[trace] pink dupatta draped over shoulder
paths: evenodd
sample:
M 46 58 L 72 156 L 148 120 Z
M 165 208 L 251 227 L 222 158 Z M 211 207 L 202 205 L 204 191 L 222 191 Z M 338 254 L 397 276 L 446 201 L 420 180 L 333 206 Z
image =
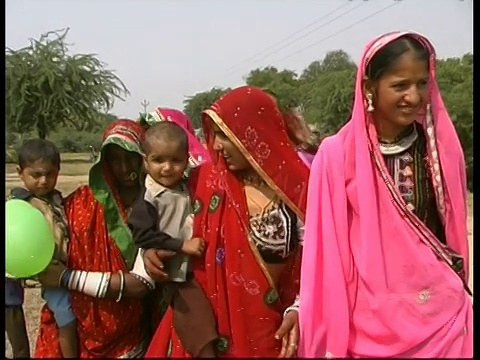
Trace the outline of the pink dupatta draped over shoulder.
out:
M 453 125 L 444 106 L 435 78 L 435 56 L 433 46 L 424 36 L 408 32 L 393 32 L 375 39 L 366 46 L 357 75 L 354 107 L 351 120 L 335 135 L 324 140 L 312 165 L 309 184 L 300 296 L 300 319 L 301 341 L 298 354 L 305 357 L 473 357 L 473 314 L 472 303 L 464 288 L 464 282 L 468 282 L 468 256 L 466 190 L 464 155 Z M 465 276 L 463 280 L 425 244 L 434 236 L 421 222 L 414 223 L 392 182 L 380 154 L 376 132 L 370 119 L 362 93 L 362 83 L 367 63 L 378 50 L 398 38 L 407 34 L 419 40 L 431 52 L 430 67 L 429 104 L 419 121 L 425 129 L 429 159 L 439 212 L 444 225 L 448 247 L 463 256 Z

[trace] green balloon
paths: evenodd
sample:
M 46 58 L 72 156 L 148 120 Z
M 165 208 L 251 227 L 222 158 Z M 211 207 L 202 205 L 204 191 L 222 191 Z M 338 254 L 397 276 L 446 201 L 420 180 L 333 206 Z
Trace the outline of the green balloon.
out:
M 55 248 L 54 236 L 50 227 L 43 214 L 37 209 L 24 200 L 13 199 L 6 202 L 5 209 L 6 213 L 5 234 L 6 250 L 5 248 L 6 273 L 17 278 L 27 278 L 38 274 L 44 270 L 52 260 Z

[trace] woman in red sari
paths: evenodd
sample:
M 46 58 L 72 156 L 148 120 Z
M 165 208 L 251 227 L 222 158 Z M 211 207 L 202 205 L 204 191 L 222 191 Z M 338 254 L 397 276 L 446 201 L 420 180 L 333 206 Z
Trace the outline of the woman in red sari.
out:
M 207 245 L 205 257 L 193 265 L 195 276 L 209 298 L 216 316 L 219 337 L 216 341 L 218 357 L 263 357 L 294 356 L 297 343 L 297 314 L 292 309 L 299 283 L 300 247 L 302 223 L 304 218 L 309 170 L 297 155 L 294 146 L 288 138 L 284 120 L 273 98 L 261 89 L 247 86 L 233 90 L 218 100 L 203 116 L 203 128 L 213 163 L 203 165 L 191 176 L 195 215 L 194 236 L 205 238 Z M 171 311 L 167 310 L 146 354 L 147 357 L 182 357 L 187 356 L 172 327 Z M 147 272 L 155 278 L 155 251 L 147 250 L 144 255 Z
M 130 120 L 116 120 L 104 132 L 101 153 L 96 163 L 89 172 L 89 184 L 81 187 L 65 199 L 65 208 L 69 224 L 70 243 L 69 247 L 68 270 L 62 264 L 53 264 L 39 277 L 43 285 L 56 287 L 60 285 L 71 290 L 72 308 L 77 318 L 80 354 L 80 358 L 132 358 L 142 356 L 148 343 L 149 337 L 146 318 L 153 318 L 147 311 L 144 296 L 156 286 L 151 278 L 145 273 L 142 258 L 138 255 L 126 222 L 129 210 L 140 190 L 141 144 L 144 134 L 143 130 L 139 124 Z M 61 357 L 58 339 L 58 332 L 52 312 L 45 305 L 42 310 L 40 330 L 36 346 L 35 357 Z

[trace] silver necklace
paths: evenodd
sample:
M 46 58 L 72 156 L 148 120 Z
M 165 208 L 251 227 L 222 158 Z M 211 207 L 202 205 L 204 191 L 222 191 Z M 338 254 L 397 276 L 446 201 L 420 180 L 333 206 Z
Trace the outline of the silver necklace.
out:
M 384 155 L 393 155 L 401 153 L 405 151 L 410 148 L 417 139 L 418 138 L 418 134 L 416 126 L 414 126 L 413 131 L 408 135 L 393 143 L 379 142 L 380 152 Z

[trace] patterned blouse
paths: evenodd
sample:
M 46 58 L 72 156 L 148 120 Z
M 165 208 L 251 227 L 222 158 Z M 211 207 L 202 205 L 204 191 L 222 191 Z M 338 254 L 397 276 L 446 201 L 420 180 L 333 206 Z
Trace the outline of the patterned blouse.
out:
M 260 215 L 250 216 L 250 234 L 263 260 L 268 264 L 278 264 L 285 263 L 290 255 L 297 249 L 303 238 L 303 225 L 293 211 L 286 206 L 284 202 L 279 202 Z
M 441 242 L 446 243 L 445 235 L 438 211 L 429 166 L 425 135 L 422 126 L 416 122 L 414 125 L 399 135 L 397 139 L 410 135 L 416 128 L 418 136 L 414 143 L 406 150 L 400 153 L 392 155 L 383 155 L 385 164 L 401 195 L 407 204 L 417 216 L 436 236 Z

